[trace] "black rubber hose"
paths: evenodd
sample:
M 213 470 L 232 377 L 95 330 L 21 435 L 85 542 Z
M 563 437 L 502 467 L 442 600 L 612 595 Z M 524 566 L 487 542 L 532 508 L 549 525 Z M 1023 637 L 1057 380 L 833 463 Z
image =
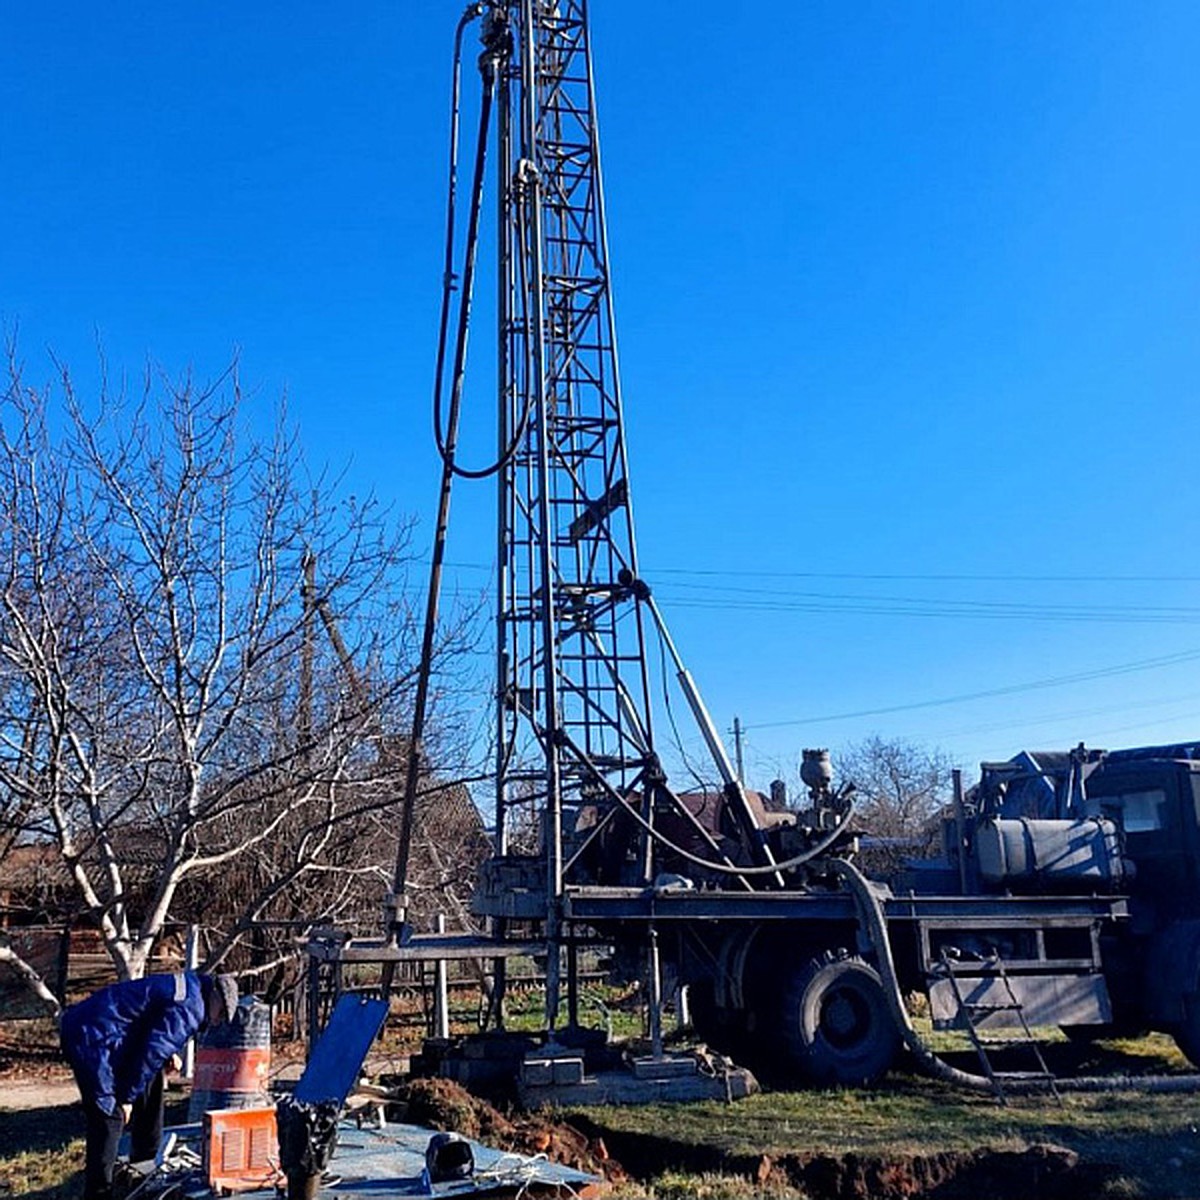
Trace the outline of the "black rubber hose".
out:
M 640 814 L 633 806 L 626 804 L 620 811 L 639 824 L 654 841 L 680 857 L 700 867 L 714 872 L 742 877 L 761 876 L 794 869 L 823 855 L 845 831 L 853 814 L 849 812 L 844 814 L 837 825 L 806 850 L 777 863 L 754 867 L 718 863 L 691 852 L 665 836 Z
M 995 1085 L 984 1075 L 964 1071 L 946 1062 L 927 1045 L 913 1026 L 902 997 L 882 906 L 869 881 L 852 863 L 842 859 L 833 859 L 830 867 L 853 894 L 883 982 L 886 1002 L 902 1038 L 923 1071 L 932 1077 L 967 1090 L 994 1093 Z M 1058 1091 L 1092 1093 L 1143 1091 L 1154 1093 L 1200 1092 L 1200 1074 L 1178 1076 L 1137 1076 L 1083 1077 L 1054 1081 Z M 1036 1093 L 1045 1089 L 1038 1081 L 1004 1080 L 1004 1092 L 1016 1095 Z
M 475 480 L 485 479 L 501 471 L 515 456 L 528 430 L 532 401 L 528 395 L 519 422 L 508 443 L 494 462 L 481 468 L 465 468 L 455 461 L 457 433 L 447 436 L 443 429 L 442 398 L 453 296 L 457 277 L 453 269 L 455 252 L 462 48 L 463 34 L 470 21 L 482 15 L 485 6 L 476 3 L 467 7 L 456 29 L 453 58 L 449 165 L 442 295 L 433 404 L 434 435 L 438 452 L 448 469 L 457 477 Z M 456 431 L 466 368 L 466 346 L 472 299 L 486 164 L 488 134 L 498 73 L 505 69 L 502 54 L 498 59 L 485 57 L 481 62 L 484 79 L 479 118 L 471 196 L 464 251 L 464 264 L 451 375 L 450 415 L 446 423 Z

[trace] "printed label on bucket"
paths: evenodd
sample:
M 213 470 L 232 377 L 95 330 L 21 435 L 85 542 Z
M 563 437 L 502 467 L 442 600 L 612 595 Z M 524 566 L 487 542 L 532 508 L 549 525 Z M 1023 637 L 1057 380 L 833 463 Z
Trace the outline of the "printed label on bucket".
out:
M 236 1050 L 201 1047 L 197 1049 L 193 1091 L 236 1091 L 255 1092 L 265 1088 L 270 1066 L 270 1049 L 240 1049 Z

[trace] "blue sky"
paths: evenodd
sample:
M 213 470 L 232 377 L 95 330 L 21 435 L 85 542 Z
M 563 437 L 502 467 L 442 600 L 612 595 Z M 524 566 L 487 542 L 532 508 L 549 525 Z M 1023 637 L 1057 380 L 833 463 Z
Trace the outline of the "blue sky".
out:
M 939 745 L 966 766 L 1032 746 L 1117 745 L 1200 736 L 1200 567 L 1194 567 L 1200 234 L 1200 8 L 1191 3 L 812 3 L 743 11 L 707 0 L 673 6 L 597 0 L 593 28 L 617 313 L 642 566 L 721 727 L 742 719 L 752 783 L 792 770 L 802 745 L 840 745 L 874 732 Z M 30 374 L 50 376 L 48 347 L 87 378 L 99 340 L 112 367 L 137 374 L 146 360 L 215 375 L 238 346 L 244 379 L 264 405 L 285 390 L 311 462 L 347 466 L 347 483 L 432 522 L 437 468 L 428 419 L 439 279 L 450 37 L 461 3 L 122 5 L 15 6 L 0 46 L 4 187 L 0 192 L 0 322 L 17 328 Z M 491 496 L 459 493 L 451 555 L 464 591 L 486 587 Z M 491 422 L 484 402 L 468 418 L 486 446 Z

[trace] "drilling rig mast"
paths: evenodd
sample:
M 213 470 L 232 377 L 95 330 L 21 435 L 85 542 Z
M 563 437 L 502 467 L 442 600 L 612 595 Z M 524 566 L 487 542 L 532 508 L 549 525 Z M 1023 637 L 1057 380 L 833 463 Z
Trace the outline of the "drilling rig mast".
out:
M 382 961 L 386 994 L 398 962 L 473 955 L 494 959 L 493 1015 L 501 1023 L 505 958 L 540 945 L 547 959 L 546 1025 L 554 1033 L 565 957 L 569 1024 L 576 1022 L 575 951 L 580 935 L 608 937 L 627 914 L 621 890 L 647 891 L 656 877 L 685 863 L 696 878 L 745 896 L 786 886 L 785 873 L 823 851 L 842 835 L 844 820 L 826 824 L 785 845 L 789 861 L 780 861 L 734 768 L 639 570 L 632 514 L 611 292 L 586 0 L 492 0 L 470 5 L 458 23 L 455 42 L 446 246 L 434 410 L 442 479 L 395 874 L 382 947 L 312 947 L 314 962 Z M 490 937 L 454 943 L 416 939 L 407 921 L 407 866 L 423 765 L 422 746 L 453 482 L 491 477 L 496 487 L 495 856 L 485 864 L 471 909 L 490 922 Z M 490 185 L 496 255 L 497 454 L 486 467 L 462 466 L 458 446 L 472 303 Z M 655 739 L 649 648 L 664 664 L 653 685 L 679 690 L 712 757 L 719 798 L 705 819 L 669 786 Z M 478 127 L 465 221 L 459 215 L 459 134 L 464 34 L 478 20 L 480 38 Z M 628 949 L 655 954 L 656 933 L 643 919 L 622 935 Z M 586 914 L 577 905 L 587 891 L 593 906 Z M 812 796 L 829 796 L 823 776 Z
M 628 483 L 585 5 L 575 0 L 550 7 L 526 0 L 512 11 L 515 55 L 502 77 L 499 112 L 502 309 L 499 316 L 501 358 L 500 445 L 514 445 L 498 478 L 500 579 L 497 604 L 497 807 L 502 852 L 509 848 L 505 829 L 515 806 L 528 805 L 544 815 L 548 895 L 560 896 L 564 878 L 563 828 L 572 827 L 579 807 L 610 788 L 625 796 L 655 764 L 645 650 L 644 618 L 634 587 L 638 574 Z
M 755 813 L 638 569 L 628 479 L 585 0 L 493 2 L 469 6 L 456 31 L 444 286 L 434 405 L 442 484 L 389 930 L 394 947 L 405 936 L 404 890 L 421 761 L 422 735 L 453 481 L 495 477 L 497 492 L 495 755 L 496 852 L 473 906 L 503 941 L 510 917 L 539 924 L 548 949 L 547 1024 L 553 1030 L 558 1010 L 565 890 L 573 883 L 596 884 L 596 850 L 607 841 L 607 883 L 647 885 L 661 868 L 659 846 L 675 847 L 655 828 L 662 814 L 672 812 L 699 853 L 693 860 L 736 877 L 741 889 L 754 889 L 744 868 L 769 887 L 784 883 Z M 497 299 L 498 451 L 494 462 L 479 468 L 462 467 L 457 452 L 472 304 L 493 138 Z M 668 786 L 655 744 L 647 644 L 655 636 L 712 754 L 736 848 L 732 850 Z M 457 208 L 462 45 L 466 28 L 479 19 L 481 96 L 467 218 L 460 232 Z
M 707 856 L 729 863 L 713 839 L 669 791 L 656 748 L 647 655 L 648 636 L 659 636 L 673 659 L 755 863 L 772 862 L 754 817 L 690 677 L 683 670 L 638 568 L 622 412 L 586 0 L 488 5 L 484 15 L 484 89 L 496 89 L 499 313 L 498 547 L 495 794 L 499 870 L 517 847 L 512 828 L 539 829 L 547 939 L 554 946 L 559 940 L 563 891 L 590 844 L 617 815 L 633 807 L 641 817 L 635 881 L 647 884 L 656 870 L 653 829 L 658 812 L 672 807 L 701 838 Z M 551 954 L 549 1018 L 554 1021 L 557 954 Z

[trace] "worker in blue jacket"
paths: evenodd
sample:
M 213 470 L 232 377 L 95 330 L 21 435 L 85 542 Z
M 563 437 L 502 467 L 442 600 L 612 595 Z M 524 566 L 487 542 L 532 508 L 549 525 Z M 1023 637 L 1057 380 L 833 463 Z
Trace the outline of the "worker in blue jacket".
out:
M 163 1128 L 164 1067 L 200 1029 L 232 1019 L 238 1003 L 237 983 L 230 975 L 210 976 L 186 971 L 176 975 L 159 975 L 112 984 L 64 1011 L 61 1020 L 62 1047 L 81 1091 L 86 1118 L 85 1200 L 107 1200 L 112 1194 L 113 1172 L 121 1130 L 128 1124 L 131 1137 L 131 1162 L 155 1158 Z

